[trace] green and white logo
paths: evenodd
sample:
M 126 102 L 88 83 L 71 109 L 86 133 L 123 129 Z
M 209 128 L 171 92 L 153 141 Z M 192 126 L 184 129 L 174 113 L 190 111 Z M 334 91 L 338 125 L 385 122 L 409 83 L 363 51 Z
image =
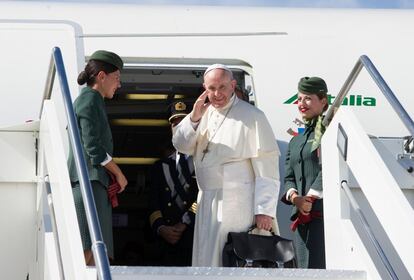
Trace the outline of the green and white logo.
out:
M 361 95 L 353 95 L 351 94 L 344 98 L 342 105 L 347 106 L 376 106 L 376 99 L 373 97 L 365 97 Z M 297 94 L 294 94 L 293 96 L 286 100 L 283 104 L 297 104 L 298 102 L 297 98 Z M 335 96 L 328 94 L 328 102 L 331 106 L 335 98 Z

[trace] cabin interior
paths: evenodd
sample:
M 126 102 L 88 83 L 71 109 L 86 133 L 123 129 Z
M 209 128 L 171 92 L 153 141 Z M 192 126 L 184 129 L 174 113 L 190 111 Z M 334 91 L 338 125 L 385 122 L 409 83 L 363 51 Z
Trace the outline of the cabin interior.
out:
M 156 237 L 150 228 L 149 219 L 150 212 L 148 203 L 151 185 L 149 171 L 152 164 L 163 155 L 164 149 L 171 144 L 171 131 L 168 121 L 170 110 L 170 104 L 179 100 L 185 102 L 190 112 L 196 99 L 203 91 L 203 73 L 208 64 L 204 65 L 190 65 L 170 66 L 153 64 L 149 65 L 140 65 L 135 64 L 124 67 L 121 79 L 122 86 L 112 100 L 106 100 L 107 113 L 113 135 L 114 147 L 114 159 L 127 177 L 129 183 L 125 191 L 118 196 L 119 206 L 113 209 L 113 223 L 115 258 L 114 265 L 142 266 L 155 266 L 160 265 L 161 249 Z M 250 75 L 240 69 L 233 68 L 233 73 L 238 85 L 248 94 L 250 103 L 254 104 L 253 83 Z

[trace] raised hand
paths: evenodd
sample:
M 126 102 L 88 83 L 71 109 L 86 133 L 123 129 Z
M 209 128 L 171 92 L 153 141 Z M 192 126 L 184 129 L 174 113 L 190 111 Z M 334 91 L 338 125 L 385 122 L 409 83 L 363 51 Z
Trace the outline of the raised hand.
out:
M 206 102 L 207 96 L 208 96 L 208 92 L 206 89 L 198 98 L 195 102 L 191 114 L 191 121 L 194 122 L 198 122 L 202 117 L 205 112 L 209 106 L 210 106 L 211 102 Z

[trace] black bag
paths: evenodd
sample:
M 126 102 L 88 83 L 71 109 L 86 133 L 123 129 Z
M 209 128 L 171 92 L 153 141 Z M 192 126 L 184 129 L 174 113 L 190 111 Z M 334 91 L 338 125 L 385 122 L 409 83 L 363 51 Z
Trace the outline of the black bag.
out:
M 242 232 L 238 233 L 229 231 L 227 241 L 223 249 L 222 259 L 224 267 L 252 267 L 275 268 L 296 268 L 297 266 L 292 240 L 285 239 L 277 235 L 267 236 L 252 234 L 248 232 Z

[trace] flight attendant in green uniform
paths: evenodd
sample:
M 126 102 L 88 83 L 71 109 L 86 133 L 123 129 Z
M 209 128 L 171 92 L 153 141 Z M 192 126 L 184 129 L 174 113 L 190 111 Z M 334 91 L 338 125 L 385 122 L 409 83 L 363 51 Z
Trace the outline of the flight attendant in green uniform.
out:
M 293 206 L 293 210 L 291 218 L 292 222 L 291 229 L 295 231 L 295 244 L 298 263 L 298 268 L 325 268 L 325 255 L 324 236 L 322 174 L 320 156 L 320 141 L 325 129 L 322 123 L 323 118 L 322 114 L 328 109 L 327 88 L 325 81 L 318 77 L 305 77 L 300 79 L 298 86 L 298 109 L 306 125 L 305 132 L 294 137 L 290 141 L 286 158 L 284 183 L 286 192 L 282 197 L 282 201 Z
M 107 188 L 110 182 L 107 171 L 111 172 L 115 177 L 121 188 L 121 193 L 127 185 L 127 180 L 117 164 L 112 160 L 113 146 L 111 132 L 105 109 L 104 98 L 112 99 L 115 93 L 120 86 L 120 71 L 123 67 L 123 61 L 117 54 L 103 50 L 99 50 L 92 54 L 89 61 L 82 72 L 78 75 L 78 85 L 87 84 L 75 101 L 74 108 L 78 124 L 83 151 L 87 166 L 93 192 L 95 202 L 103 237 L 108 253 L 109 258 L 113 258 L 112 209 L 111 204 L 108 197 Z M 91 249 L 91 239 L 89 233 L 84 206 L 81 194 L 78 176 L 76 169 L 72 151 L 71 149 L 69 154 L 68 163 L 70 176 L 81 237 L 84 251 L 85 259 L 87 265 L 94 265 L 94 261 Z

